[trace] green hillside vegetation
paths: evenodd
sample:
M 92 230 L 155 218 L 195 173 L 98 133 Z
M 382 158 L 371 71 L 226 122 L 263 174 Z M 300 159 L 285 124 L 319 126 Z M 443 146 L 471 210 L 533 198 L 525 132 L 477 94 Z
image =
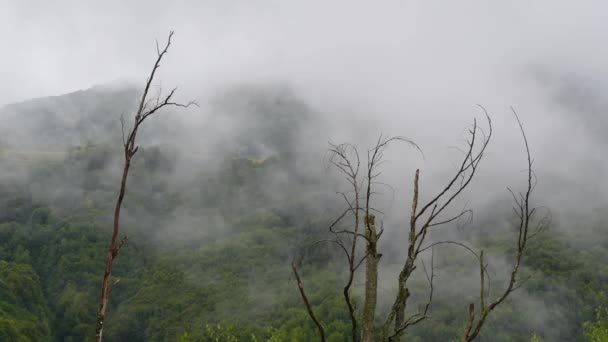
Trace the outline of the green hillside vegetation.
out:
M 106 341 L 318 341 L 318 334 L 301 301 L 289 264 L 300 246 L 327 236 L 327 226 L 337 211 L 336 199 L 325 190 L 327 177 L 300 170 L 292 163 L 299 158 L 307 159 L 287 132 L 302 129 L 310 110 L 280 91 L 282 101 L 267 100 L 255 91 L 239 89 L 236 97 L 248 94 L 254 99 L 228 108 L 237 112 L 246 106 L 264 114 L 265 124 L 243 131 L 239 141 L 208 157 L 213 168 L 196 170 L 188 181 L 175 182 L 174 145 L 143 145 L 137 155 L 126 198 L 123 232 L 130 236 L 116 262 L 113 274 L 114 284 L 104 334 Z M 108 142 L 75 144 L 56 162 L 34 154 L 27 167 L 0 182 L 0 341 L 90 341 L 94 330 L 103 264 L 109 238 L 112 211 L 117 188 L 117 148 Z M 524 262 L 523 277 L 529 280 L 489 317 L 480 341 L 606 341 L 608 296 L 608 213 L 600 210 L 592 213 L 576 227 L 562 227 L 566 223 L 555 221 L 540 239 L 533 240 Z M 451 274 L 463 278 L 476 263 L 460 250 L 445 247 L 435 255 L 440 281 L 430 320 L 407 331 L 408 341 L 457 341 L 464 328 L 468 302 L 478 294 L 476 284 L 447 292 Z M 315 312 L 323 319 L 329 342 L 350 341 L 350 321 L 341 293 L 346 276 L 343 257 L 333 247 L 320 245 L 309 251 L 300 271 Z M 484 248 L 489 256 L 499 258 L 513 253 L 512 232 L 477 233 L 474 226 L 476 248 Z M 499 227 L 510 218 L 500 213 L 484 224 Z M 425 281 L 414 281 L 413 293 L 427 294 Z M 387 251 L 383 257 L 387 263 L 400 257 L 401 251 Z M 263 155 L 252 141 L 267 147 L 273 153 Z M 18 167 L 0 159 L 0 166 L 12 170 Z M 288 118 L 271 120 L 285 113 L 285 108 L 292 109 Z M 565 235 L 564 231 L 585 231 L 594 233 Z M 495 269 L 497 285 L 504 270 Z M 362 292 L 355 286 L 354 296 L 360 300 Z M 391 291 L 393 278 L 388 279 L 386 291 Z
M 225 208 L 225 231 L 196 242 L 156 241 L 152 233 L 141 227 L 128 226 L 131 237 L 118 262 L 115 276 L 120 280 L 113 292 L 107 335 L 108 341 L 211 341 L 214 335 L 233 336 L 239 341 L 275 339 L 289 341 L 315 341 L 316 332 L 298 297 L 289 268 L 293 245 L 310 238 L 309 234 L 322 234 L 323 226 L 310 228 L 297 223 L 289 214 L 289 208 L 261 205 L 234 216 L 235 209 Z M 12 203 L 8 203 L 0 225 L 1 319 L 2 336 L 9 340 L 37 341 L 50 333 L 56 341 L 81 341 L 87 339 L 93 329 L 102 261 L 100 257 L 107 247 L 107 206 L 98 207 L 95 203 L 105 203 L 112 191 L 90 190 L 80 207 L 67 215 L 64 207 L 48 208 L 15 194 Z M 536 241 L 527 260 L 527 272 L 531 277 L 522 290 L 543 300 L 545 305 L 559 315 L 545 331 L 527 331 L 520 329 L 523 321 L 534 319 L 535 313 L 507 304 L 490 321 L 483 334 L 495 341 L 521 341 L 537 333 L 542 337 L 554 329 L 569 332 L 559 338 L 564 341 L 584 341 L 583 324 L 595 320 L 595 307 L 608 304 L 603 292 L 608 281 L 608 235 L 599 226 L 595 249 L 583 250 L 564 242 L 556 232 L 545 239 Z M 327 322 L 331 341 L 347 341 L 349 334 L 348 315 L 339 292 L 343 276 L 340 272 L 339 260 L 330 249 L 320 249 L 312 256 L 302 272 L 319 315 Z M 448 340 L 457 337 L 464 324 L 463 304 L 446 297 L 433 308 L 433 321 L 411 331 L 413 341 Z M 169 220 L 172 210 L 178 205 L 203 208 L 210 200 L 202 198 L 200 203 L 186 203 L 169 191 L 158 198 L 147 190 L 137 189 L 128 203 L 148 212 L 156 211 L 156 218 L 161 222 Z M 261 169 L 254 163 L 230 161 L 216 182 L 254 186 L 259 177 L 254 173 Z M 214 197 L 226 205 L 234 195 L 229 185 L 215 189 Z M 499 253 L 509 248 L 503 239 L 489 238 L 485 242 Z M 71 164 L 86 156 L 80 153 Z M 594 323 L 587 323 L 586 330 L 592 329 Z M 152 171 L 145 179 L 155 179 Z M 208 188 L 202 183 L 200 192 Z

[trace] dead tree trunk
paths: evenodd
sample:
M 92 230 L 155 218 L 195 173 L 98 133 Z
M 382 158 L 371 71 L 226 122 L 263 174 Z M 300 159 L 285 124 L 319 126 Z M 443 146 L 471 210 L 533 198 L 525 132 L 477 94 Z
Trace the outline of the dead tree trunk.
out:
M 122 175 L 119 195 L 115 206 L 113 226 L 111 239 L 106 260 L 102 285 L 100 304 L 97 317 L 96 328 L 96 339 L 98 342 L 102 341 L 103 329 L 105 320 L 105 316 L 111 288 L 110 285 L 110 277 L 114 259 L 116 258 L 119 249 L 126 240 L 126 235 L 119 244 L 118 239 L 120 217 L 120 213 L 122 204 L 126 190 L 127 177 L 129 171 L 132 154 L 125 154 L 125 162 Z
M 371 214 L 366 217 L 366 238 L 367 242 L 366 247 L 366 262 L 365 285 L 365 298 L 362 319 L 362 342 L 374 342 L 374 328 L 377 299 L 378 273 L 378 261 L 377 242 L 378 238 L 374 215 Z
M 186 107 L 197 104 L 193 102 L 182 104 L 173 101 L 172 98 L 177 88 L 172 89 L 167 96 L 161 97 L 161 92 L 159 91 L 157 96 L 149 98 L 149 91 L 156 72 L 164 55 L 166 54 L 171 43 L 171 39 L 173 35 L 173 31 L 171 31 L 168 37 L 167 42 L 162 52 L 157 44 L 157 58 L 150 74 L 146 82 L 144 90 L 135 116 L 133 125 L 128 134 L 125 134 L 124 127 L 124 118 L 121 117 L 121 124 L 123 136 L 124 163 L 119 192 L 115 207 L 112 234 L 107 254 L 100 296 L 100 303 L 97 315 L 95 335 L 98 342 L 102 341 L 107 308 L 112 287 L 110 283 L 113 264 L 121 247 L 128 240 L 126 235 L 120 241 L 118 240 L 120 224 L 120 217 L 122 205 L 126 191 L 127 181 L 131 164 L 131 160 L 138 150 L 136 143 L 136 138 L 140 125 L 150 116 L 162 108 L 167 106 Z
M 410 218 L 410 229 L 408 239 L 408 251 L 407 258 L 403 270 L 399 276 L 397 297 L 396 301 L 397 305 L 396 309 L 395 326 L 399 327 L 403 325 L 405 321 L 405 314 L 406 304 L 410 294 L 408 289 L 404 286 L 407 280 L 411 275 L 415 268 L 415 262 L 416 258 L 415 251 L 416 229 L 416 223 L 415 216 L 417 211 L 419 191 L 419 170 L 416 170 L 414 182 L 414 191 L 412 203 L 412 208 Z

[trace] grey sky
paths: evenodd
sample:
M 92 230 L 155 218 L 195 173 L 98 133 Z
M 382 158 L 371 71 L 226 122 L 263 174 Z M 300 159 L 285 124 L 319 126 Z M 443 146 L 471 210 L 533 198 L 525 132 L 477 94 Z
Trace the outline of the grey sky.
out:
M 0 74 L 3 78 L 0 102 L 5 103 L 36 96 L 59 94 L 124 77 L 143 77 L 151 62 L 155 38 L 163 39 L 170 28 L 176 31 L 175 46 L 165 64 L 178 81 L 212 82 L 226 78 L 283 78 L 304 83 L 323 83 L 322 89 L 336 92 L 389 90 L 385 97 L 400 96 L 406 89 L 410 96 L 423 100 L 439 93 L 463 96 L 462 101 L 483 102 L 489 88 L 498 88 L 505 74 L 514 73 L 513 67 L 521 63 L 532 62 L 591 68 L 601 66 L 608 52 L 601 46 L 608 31 L 603 23 L 607 7 L 600 2 L 512 1 L 461 1 L 455 2 L 417 1 L 389 1 L 379 2 L 357 1 L 152 1 L 1 1 L 0 6 L 0 27 L 4 49 L 0 59 Z

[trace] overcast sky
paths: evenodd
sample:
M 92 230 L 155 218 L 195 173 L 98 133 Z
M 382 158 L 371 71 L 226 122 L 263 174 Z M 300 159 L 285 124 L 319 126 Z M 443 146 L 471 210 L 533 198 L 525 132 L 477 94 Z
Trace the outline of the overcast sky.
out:
M 0 27 L 3 49 L 0 59 L 0 104 L 33 97 L 59 94 L 122 78 L 143 78 L 151 63 L 155 38 L 163 39 L 171 28 L 176 31 L 175 44 L 164 71 L 174 74 L 176 80 L 212 82 L 226 78 L 283 78 L 300 82 L 323 83 L 326 88 L 344 87 L 376 92 L 390 88 L 388 96 L 416 90 L 412 97 L 451 93 L 463 97 L 463 101 L 483 102 L 487 93 L 500 89 L 506 74 L 517 73 L 519 68 L 531 63 L 588 71 L 602 71 L 608 50 L 604 47 L 608 32 L 605 19 L 608 8 L 603 2 L 563 1 L 230 1 L 0 1 Z

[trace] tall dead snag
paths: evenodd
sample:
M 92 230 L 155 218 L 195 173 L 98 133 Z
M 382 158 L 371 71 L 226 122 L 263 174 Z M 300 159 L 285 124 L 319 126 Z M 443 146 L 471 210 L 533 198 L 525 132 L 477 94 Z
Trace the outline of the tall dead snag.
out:
M 367 158 L 367 173 L 365 177 L 364 182 L 366 188 L 365 195 L 365 205 L 363 209 L 365 222 L 365 255 L 362 257 L 366 260 L 365 288 L 364 303 L 362 317 L 362 331 L 361 338 L 362 342 L 372 342 L 376 340 L 375 335 L 375 318 L 377 301 L 378 285 L 378 264 L 380 257 L 378 250 L 378 242 L 383 232 L 382 224 L 378 229 L 375 215 L 372 212 L 377 210 L 372 206 L 372 197 L 375 193 L 373 188 L 379 184 L 376 180 L 381 173 L 378 168 L 382 161 L 384 151 L 389 144 L 393 141 L 404 141 L 418 149 L 418 145 L 407 139 L 402 137 L 384 138 L 381 136 L 374 147 L 368 151 Z
M 508 189 L 512 196 L 515 204 L 513 208 L 517 218 L 517 228 L 518 236 L 516 253 L 507 286 L 494 301 L 491 301 L 489 305 L 486 302 L 488 294 L 485 281 L 487 274 L 485 270 L 487 266 L 484 262 L 483 251 L 480 254 L 479 260 L 480 274 L 479 316 L 476 320 L 475 306 L 474 302 L 469 305 L 467 323 L 461 341 L 466 342 L 473 341 L 479 334 L 489 314 L 509 296 L 514 291 L 522 284 L 517 284 L 517 277 L 528 242 L 545 228 L 548 224 L 550 219 L 549 215 L 538 216 L 539 208 L 530 206 L 530 197 L 535 187 L 536 181 L 533 169 L 532 170 L 533 162 L 526 135 L 522 124 L 515 110 L 511 108 L 519 126 L 523 138 L 527 159 L 527 184 L 525 192 L 521 192 L 516 195 L 511 189 Z
M 362 342 L 372 342 L 374 339 L 374 324 L 377 301 L 378 273 L 378 262 L 379 260 L 377 251 L 378 233 L 375 222 L 375 215 L 366 215 L 365 220 L 365 236 L 367 241 L 366 246 L 365 292 L 364 304 L 362 318 Z
M 433 265 L 431 265 L 431 275 L 427 275 L 430 290 L 428 302 L 424 307 L 424 311 L 406 317 L 406 306 L 409 295 L 407 283 L 414 270 L 430 228 L 455 221 L 470 214 L 469 209 L 451 217 L 444 218 L 442 214 L 448 210 L 450 205 L 464 190 L 471 182 L 490 140 L 492 132 L 491 119 L 484 110 L 489 129 L 487 134 L 474 122 L 469 131 L 470 137 L 467 141 L 467 148 L 459 168 L 441 191 L 427 203 L 419 206 L 419 170 L 415 174 L 412 210 L 409 222 L 408 255 L 398 279 L 398 292 L 391 310 L 379 334 L 375 333 L 375 322 L 378 285 L 378 264 L 381 254 L 378 253 L 378 244 L 383 232 L 382 222 L 379 228 L 372 202 L 376 187 L 381 184 L 376 180 L 380 173 L 378 168 L 382 163 L 384 150 L 392 141 L 404 141 L 419 149 L 413 142 L 402 137 L 387 138 L 381 136 L 374 147 L 367 151 L 367 168 L 362 176 L 359 171 L 360 159 L 356 147 L 349 144 L 331 145 L 329 151 L 331 155 L 330 163 L 345 175 L 350 189 L 342 194 L 348 208 L 330 226 L 330 231 L 336 237 L 330 241 L 338 245 L 348 260 L 348 280 L 343 290 L 345 300 L 351 317 L 352 333 L 352 342 L 358 341 L 358 335 L 364 342 L 380 340 L 397 340 L 407 328 L 426 319 L 433 295 Z M 360 334 L 353 300 L 350 293 L 355 273 L 364 262 L 366 267 Z M 354 222 L 351 229 L 337 229 L 338 224 L 350 213 Z M 358 241 L 364 241 L 365 248 L 360 251 L 357 247 Z
M 379 227 L 374 214 L 377 210 L 372 205 L 374 186 L 379 184 L 376 180 L 380 173 L 378 169 L 383 157 L 383 152 L 390 143 L 397 141 L 405 142 L 418 149 L 418 145 L 403 137 L 388 137 L 380 136 L 374 147 L 367 151 L 367 163 L 363 175 L 360 171 L 361 165 L 360 155 L 356 147 L 350 144 L 330 145 L 329 152 L 329 164 L 339 170 L 346 178 L 350 190 L 340 193 L 346 203 L 346 209 L 329 227 L 329 231 L 334 238 L 316 242 L 329 242 L 337 245 L 346 257 L 348 265 L 347 281 L 343 288 L 343 296 L 350 315 L 351 325 L 351 338 L 353 342 L 359 341 L 359 337 L 364 341 L 374 341 L 374 325 L 377 299 L 378 263 L 381 255 L 377 253 L 377 244 L 383 232 L 382 223 Z M 366 268 L 365 295 L 360 327 L 358 322 L 355 302 L 351 294 L 355 273 L 365 262 Z M 348 217 L 352 219 L 343 230 L 337 227 Z M 361 240 L 365 241 L 365 247 L 363 251 L 358 250 L 358 244 Z M 309 314 L 316 324 L 318 320 L 311 315 L 309 309 Z M 307 310 L 309 306 L 304 299 Z
M 330 164 L 337 168 L 347 179 L 350 190 L 341 194 L 346 203 L 346 209 L 328 228 L 334 239 L 321 240 L 336 244 L 344 253 L 348 262 L 348 279 L 343 291 L 351 319 L 353 342 L 360 340 L 364 342 L 379 341 L 399 341 L 407 329 L 428 318 L 434 292 L 434 274 L 433 253 L 431 257 L 430 272 L 420 255 L 438 245 L 450 244 L 459 246 L 471 253 L 479 263 L 480 283 L 480 302 L 479 318 L 475 317 L 475 304 L 470 305 L 468 322 L 461 341 L 470 342 L 478 336 L 489 313 L 516 289 L 516 279 L 527 242 L 547 225 L 548 217 L 541 218 L 534 229 L 529 228 L 538 209 L 529 207 L 529 200 L 535 184 L 531 157 L 526 136 L 519 118 L 515 115 L 525 143 L 528 163 L 528 176 L 527 191 L 516 196 L 511 190 L 516 205 L 515 210 L 519 220 L 517 253 L 507 289 L 493 302 L 486 304 L 489 291 L 485 281 L 487 274 L 483 251 L 477 253 L 470 247 L 457 241 L 444 241 L 426 243 L 430 232 L 442 226 L 472 217 L 472 211 L 464 209 L 454 213 L 451 209 L 475 176 L 492 136 L 492 121 L 485 109 L 481 106 L 487 122 L 487 130 L 480 127 L 475 119 L 467 132 L 468 136 L 462 158 L 455 171 L 440 190 L 426 202 L 421 202 L 420 171 L 416 170 L 414 175 L 412 201 L 407 230 L 408 235 L 405 260 L 397 278 L 395 298 L 378 333 L 375 329 L 376 304 L 378 293 L 378 263 L 381 255 L 378 250 L 378 243 L 384 231 L 381 220 L 378 226 L 374 213 L 379 212 L 372 205 L 375 188 L 382 184 L 375 179 L 380 175 L 378 168 L 383 162 L 383 151 L 392 140 L 405 140 L 417 148 L 415 144 L 405 138 L 380 138 L 374 147 L 368 151 L 366 172 L 361 176 L 359 172 L 360 161 L 357 149 L 351 144 L 330 145 Z M 408 300 L 410 296 L 409 281 L 420 264 L 424 270 L 428 284 L 428 296 L 425 304 L 413 313 L 408 313 Z M 355 301 L 350 294 L 355 273 L 364 262 L 366 267 L 361 321 L 358 325 Z M 319 320 L 311 314 L 312 319 L 320 326 Z M 344 222 L 350 214 L 354 220 Z M 340 225 L 350 227 L 339 230 Z M 358 247 L 359 242 L 365 245 Z M 310 308 L 305 298 L 305 304 Z
M 173 101 L 173 96 L 177 88 L 173 88 L 167 96 L 162 96 L 160 89 L 156 96 L 149 97 L 150 88 L 162 59 L 169 49 L 174 32 L 172 30 L 169 35 L 164 49 L 161 51 L 157 41 L 157 57 L 151 72 L 145 83 L 145 87 L 134 118 L 134 123 L 128 134 L 125 133 L 124 118 L 121 118 L 121 124 L 123 136 L 124 163 L 119 192 L 115 207 L 112 234 L 107 255 L 100 297 L 100 303 L 97 316 L 95 335 L 98 342 L 102 340 L 105 317 L 111 289 L 110 280 L 113 263 L 117 256 L 120 249 L 127 240 L 126 235 L 120 240 L 118 240 L 121 209 L 126 190 L 127 180 L 131 164 L 131 160 L 138 150 L 136 143 L 136 137 L 141 124 L 149 117 L 161 109 L 170 106 L 187 108 L 192 105 L 196 105 L 195 101 L 184 104 Z

